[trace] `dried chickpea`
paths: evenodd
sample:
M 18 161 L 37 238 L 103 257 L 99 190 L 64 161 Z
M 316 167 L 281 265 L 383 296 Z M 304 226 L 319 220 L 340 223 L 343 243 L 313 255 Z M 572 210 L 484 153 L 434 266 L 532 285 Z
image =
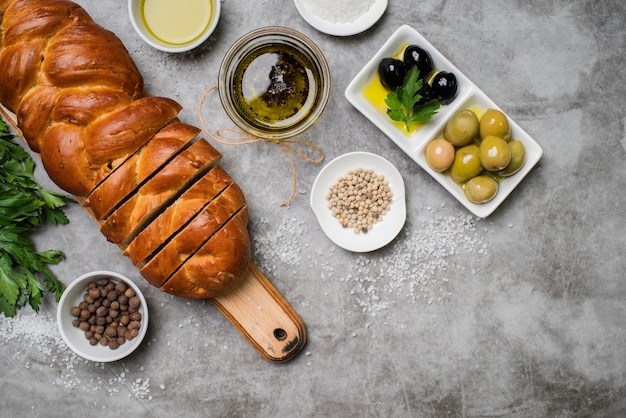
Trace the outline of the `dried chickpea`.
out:
M 336 183 L 331 186 L 326 198 L 328 202 L 328 206 L 334 216 L 344 228 L 352 228 L 355 234 L 366 233 L 373 228 L 374 224 L 382 219 L 389 209 L 393 194 L 386 179 L 372 170 L 359 168 L 350 171 L 345 175 L 340 177 Z

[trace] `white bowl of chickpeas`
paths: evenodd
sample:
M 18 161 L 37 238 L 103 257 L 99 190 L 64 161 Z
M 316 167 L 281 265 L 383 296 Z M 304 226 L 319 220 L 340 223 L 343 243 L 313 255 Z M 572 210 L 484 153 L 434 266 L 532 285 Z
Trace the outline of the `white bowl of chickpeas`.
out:
M 388 244 L 396 237 L 403 227 L 406 219 L 405 189 L 403 179 L 396 167 L 387 160 L 376 154 L 358 151 L 341 155 L 330 162 L 320 171 L 312 187 L 310 203 L 323 231 L 336 245 L 353 252 L 368 252 L 376 250 Z
M 95 271 L 80 276 L 66 288 L 59 302 L 57 312 L 57 321 L 61 336 L 70 349 L 83 358 L 96 362 L 109 362 L 116 361 L 128 356 L 138 348 L 145 336 L 148 325 L 148 309 L 146 301 L 138 286 L 125 276 L 112 271 Z

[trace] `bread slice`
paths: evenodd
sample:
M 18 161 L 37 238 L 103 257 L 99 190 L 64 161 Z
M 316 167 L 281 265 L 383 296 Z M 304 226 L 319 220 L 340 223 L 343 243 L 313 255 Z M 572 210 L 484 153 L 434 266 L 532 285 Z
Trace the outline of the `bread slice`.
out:
M 148 181 L 126 200 L 109 216 L 102 220 L 101 231 L 108 240 L 125 248 L 132 239 L 168 205 L 187 189 L 194 181 L 219 163 L 222 155 L 204 139 L 200 139 L 178 155 L 154 175 Z
M 160 130 L 173 120 L 178 114 L 182 108 L 180 104 L 170 99 L 159 97 L 145 97 L 133 101 L 126 106 L 122 106 L 97 118 L 86 127 L 85 138 L 85 150 L 92 165 L 98 167 L 109 164 L 118 158 L 127 156 L 133 153 L 148 141 Z
M 94 217 L 98 220 L 105 218 L 115 209 L 122 200 L 135 191 L 157 171 L 173 158 L 189 146 L 200 131 L 198 128 L 176 121 L 171 123 L 161 130 L 148 142 L 109 175 L 93 190 L 83 204 L 91 210 Z
M 135 266 L 139 268 L 144 267 L 146 258 L 151 256 L 154 252 L 166 243 L 168 238 L 177 233 L 180 228 L 187 223 L 205 206 L 227 187 L 232 181 L 231 177 L 220 167 L 218 166 L 213 168 L 200 179 L 192 185 L 137 235 L 123 252 L 124 255 L 129 257 Z
M 160 289 L 170 294 L 192 299 L 205 299 L 224 294 L 233 289 L 240 281 L 249 265 L 251 257 L 251 250 L 247 228 L 248 216 L 248 207 L 246 205 L 234 216 L 175 271 Z
M 168 241 L 164 245 L 140 270 L 142 276 L 155 286 L 160 287 L 169 277 L 187 258 L 193 254 L 209 239 L 227 223 L 232 216 L 240 211 L 245 206 L 245 198 L 237 183 L 231 183 L 225 190 L 212 200 L 185 226 Z

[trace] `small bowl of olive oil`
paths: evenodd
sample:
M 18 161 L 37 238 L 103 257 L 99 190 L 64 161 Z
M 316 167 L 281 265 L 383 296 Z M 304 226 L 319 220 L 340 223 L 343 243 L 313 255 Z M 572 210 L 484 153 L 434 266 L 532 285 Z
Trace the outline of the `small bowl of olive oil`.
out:
M 257 29 L 244 35 L 233 44 L 227 52 L 221 64 L 218 79 L 219 96 L 226 113 L 237 126 L 250 135 L 267 140 L 281 140 L 299 135 L 312 126 L 322 114 L 330 96 L 331 79 L 328 64 L 322 52 L 315 43 L 301 33 L 288 28 L 274 26 Z
M 191 50 L 205 42 L 215 29 L 219 20 L 221 8 L 221 0 L 129 0 L 128 5 L 131 22 L 136 32 L 146 43 L 155 48 L 165 52 L 177 53 Z

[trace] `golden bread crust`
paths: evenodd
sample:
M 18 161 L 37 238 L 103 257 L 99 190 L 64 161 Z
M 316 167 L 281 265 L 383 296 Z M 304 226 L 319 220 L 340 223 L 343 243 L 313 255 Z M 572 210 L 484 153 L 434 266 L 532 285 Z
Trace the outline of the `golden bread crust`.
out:
M 16 115 L 17 123 L 29 148 L 38 153 L 49 176 L 58 186 L 77 197 L 98 222 L 104 235 L 122 249 L 140 269 L 160 263 L 165 266 L 159 276 L 151 270 L 150 281 L 163 290 L 182 297 L 195 298 L 213 297 L 229 290 L 240 280 L 250 261 L 250 242 L 247 231 L 248 211 L 242 191 L 218 165 L 222 155 L 203 139 L 195 139 L 201 129 L 179 122 L 180 104 L 171 99 L 144 95 L 142 76 L 119 38 L 93 21 L 82 7 L 68 0 L 0 0 L 0 103 Z

